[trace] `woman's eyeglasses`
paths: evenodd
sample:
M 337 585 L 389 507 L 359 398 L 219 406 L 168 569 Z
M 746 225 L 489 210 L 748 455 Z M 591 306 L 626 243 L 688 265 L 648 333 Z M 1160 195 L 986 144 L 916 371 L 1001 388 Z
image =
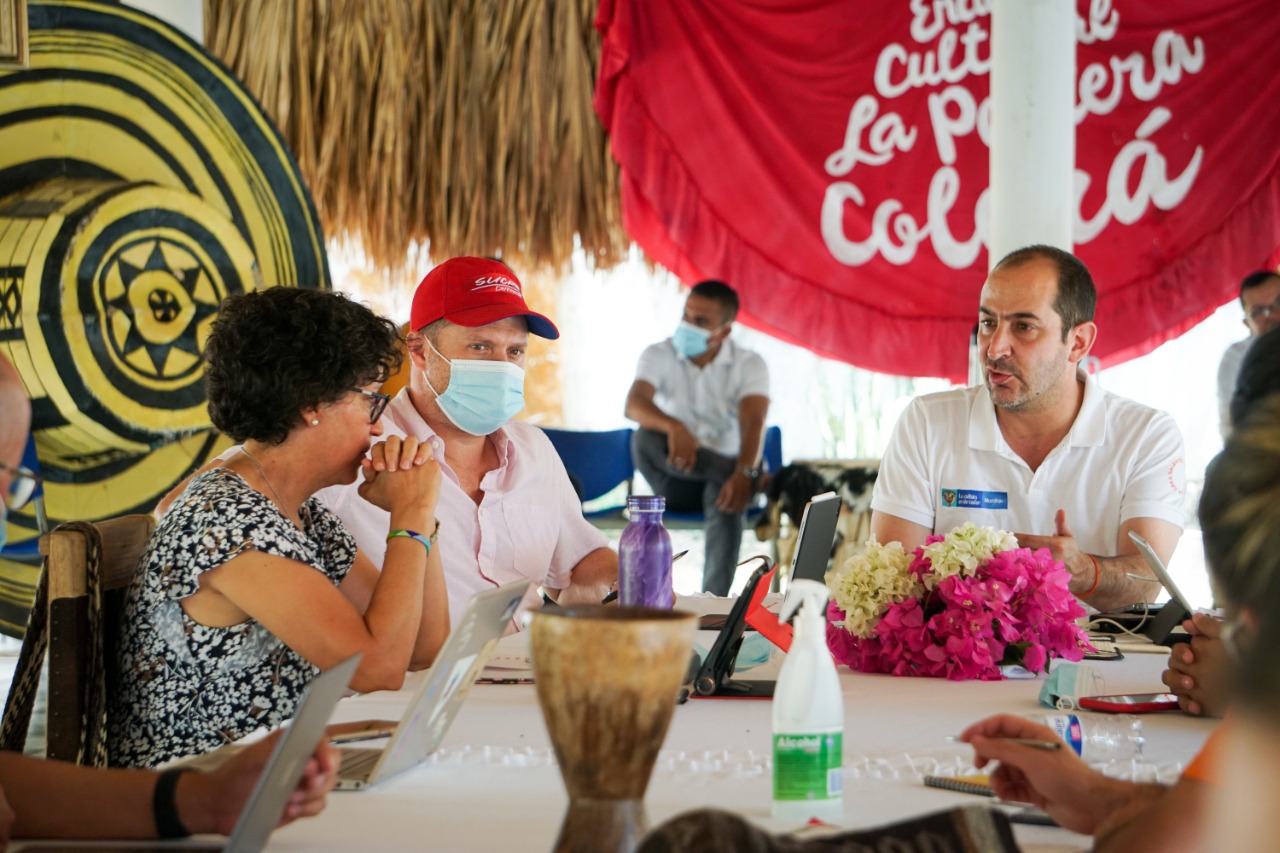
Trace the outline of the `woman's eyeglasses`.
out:
M 370 408 L 370 417 L 369 424 L 377 423 L 392 398 L 388 395 L 370 391 L 356 387 L 349 389 L 364 395 L 369 398 Z
M 27 504 L 41 481 L 40 476 L 22 466 L 11 466 L 0 462 L 0 469 L 10 473 L 10 482 L 8 490 L 3 496 L 5 506 L 11 510 L 18 510 Z

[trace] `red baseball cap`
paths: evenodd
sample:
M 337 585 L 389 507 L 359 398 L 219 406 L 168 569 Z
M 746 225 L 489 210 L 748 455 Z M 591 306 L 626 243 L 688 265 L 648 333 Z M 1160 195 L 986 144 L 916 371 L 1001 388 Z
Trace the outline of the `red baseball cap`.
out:
M 450 259 L 433 268 L 418 285 L 413 298 L 410 322 L 411 328 L 416 331 L 442 318 L 461 326 L 474 327 L 486 325 L 508 317 L 521 316 L 526 317 L 529 332 L 548 339 L 558 339 L 558 329 L 548 318 L 529 309 L 523 297 L 521 284 L 513 272 L 501 262 L 485 258 L 463 256 Z

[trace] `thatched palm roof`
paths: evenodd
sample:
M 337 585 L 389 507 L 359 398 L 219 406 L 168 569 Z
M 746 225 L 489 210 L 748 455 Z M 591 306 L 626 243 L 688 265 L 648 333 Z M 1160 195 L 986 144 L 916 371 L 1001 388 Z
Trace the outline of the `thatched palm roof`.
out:
M 591 104 L 600 40 L 593 28 L 594 0 L 269 0 L 205 0 L 206 46 L 235 71 L 271 115 L 296 156 L 329 237 L 356 240 L 374 265 L 391 272 L 424 265 L 423 250 L 438 259 L 458 254 L 500 255 L 520 268 L 564 267 L 578 239 L 590 260 L 604 268 L 621 260 L 629 243 L 621 227 L 617 169 Z

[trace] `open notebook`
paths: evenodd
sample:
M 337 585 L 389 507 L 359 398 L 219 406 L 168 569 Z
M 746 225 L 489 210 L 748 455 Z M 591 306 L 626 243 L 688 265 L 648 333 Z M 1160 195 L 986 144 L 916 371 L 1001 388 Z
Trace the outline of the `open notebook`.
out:
M 90 841 L 24 843 L 20 849 L 53 853 L 69 853 L 73 851 L 94 851 L 98 853 L 134 853 L 138 851 L 175 850 L 224 851 L 228 853 L 256 853 L 261 850 L 278 822 L 311 754 L 321 737 L 337 702 L 342 696 L 361 657 L 357 655 L 314 678 L 307 689 L 297 711 L 278 742 L 243 810 L 231 835 L 224 841 L 189 839 L 162 842 Z M 224 760 L 231 755 L 229 751 L 221 756 Z

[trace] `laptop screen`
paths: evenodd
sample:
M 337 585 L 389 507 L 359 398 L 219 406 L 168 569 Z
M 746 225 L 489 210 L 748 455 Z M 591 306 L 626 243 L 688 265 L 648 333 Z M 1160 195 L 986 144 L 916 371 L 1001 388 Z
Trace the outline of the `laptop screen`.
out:
M 1186 600 L 1168 573 L 1162 561 L 1145 539 L 1135 532 L 1130 531 L 1129 535 L 1136 545 L 1155 574 L 1166 588 L 1171 598 L 1158 613 L 1144 622 L 1138 631 L 1158 645 L 1169 645 L 1171 634 L 1192 611 Z
M 841 501 L 836 493 L 828 492 L 813 497 L 806 506 L 802 518 L 788 586 L 788 595 L 790 595 L 791 583 L 798 579 L 807 579 L 823 583 L 836 533 Z
M 1189 612 L 1194 609 L 1189 600 L 1175 582 L 1163 562 L 1146 540 L 1136 532 L 1130 531 L 1128 535 L 1138 548 L 1150 568 L 1168 593 L 1172 601 L 1179 605 Z
M 383 760 L 374 773 L 377 779 L 387 778 L 422 762 L 437 747 L 523 597 L 530 580 L 521 580 L 474 595 L 461 619 L 453 626 L 430 671 L 385 749 Z
M 291 722 L 275 748 L 236 826 L 223 849 L 229 853 L 262 850 L 268 837 L 276 826 L 338 701 L 342 696 L 359 663 L 360 655 L 356 655 L 312 679 Z

